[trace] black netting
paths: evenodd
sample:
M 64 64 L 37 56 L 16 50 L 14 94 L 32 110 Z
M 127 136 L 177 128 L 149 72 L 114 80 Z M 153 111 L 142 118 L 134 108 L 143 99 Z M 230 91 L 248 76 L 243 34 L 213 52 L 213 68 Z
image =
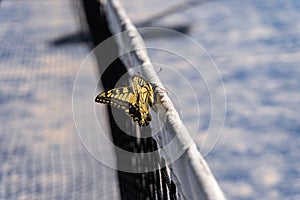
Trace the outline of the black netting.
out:
M 131 173 L 119 171 L 118 173 L 121 199 L 176 199 L 175 189 L 175 185 L 173 184 L 171 189 L 171 182 L 168 176 L 167 172 L 165 168 L 161 170 L 157 170 L 145 173 Z M 137 153 L 143 153 L 152 152 L 157 150 L 157 145 L 155 140 L 151 138 L 139 138 L 129 135 L 121 130 L 114 120 L 111 109 L 115 108 L 108 107 L 108 111 L 110 118 L 111 131 L 112 133 L 114 144 L 118 147 L 127 151 Z M 106 16 L 98 1 L 90 0 L 88 1 L 83 1 L 84 7 L 86 11 L 86 18 L 90 28 L 90 32 L 95 46 L 96 46 L 112 35 L 108 27 Z M 96 55 L 98 62 L 99 69 L 102 75 L 102 83 L 105 90 L 108 90 L 114 88 L 118 81 L 127 71 L 125 66 L 119 58 L 109 65 L 109 66 L 104 72 L 103 67 L 103 63 L 101 59 L 102 55 L 98 55 L 96 50 Z M 117 159 L 118 163 L 125 163 L 129 169 L 141 168 L 146 163 L 150 163 L 153 165 L 160 165 L 159 160 L 146 156 L 142 159 L 137 159 L 133 164 L 132 160 L 137 158 L 131 157 L 126 157 L 128 158 L 120 157 L 117 153 Z M 113 112 L 120 116 L 124 115 L 123 121 L 124 125 L 130 124 L 131 119 L 125 116 L 123 112 L 116 109 Z M 113 46 L 110 46 L 109 54 L 112 55 L 120 53 L 117 45 Z M 128 131 L 135 132 L 135 127 L 129 125 L 127 125 Z M 148 127 L 142 130 L 143 133 L 151 131 Z M 129 83 L 124 83 L 124 86 L 129 85 Z M 169 191 L 174 192 L 169 196 Z M 156 158 L 159 158 L 158 153 Z

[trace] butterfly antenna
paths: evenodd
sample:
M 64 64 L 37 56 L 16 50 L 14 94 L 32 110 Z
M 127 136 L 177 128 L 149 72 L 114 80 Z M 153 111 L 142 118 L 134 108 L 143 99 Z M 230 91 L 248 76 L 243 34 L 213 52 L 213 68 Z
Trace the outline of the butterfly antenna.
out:
M 160 67 L 159 71 L 155 73 L 158 74 L 162 71 L 162 67 Z

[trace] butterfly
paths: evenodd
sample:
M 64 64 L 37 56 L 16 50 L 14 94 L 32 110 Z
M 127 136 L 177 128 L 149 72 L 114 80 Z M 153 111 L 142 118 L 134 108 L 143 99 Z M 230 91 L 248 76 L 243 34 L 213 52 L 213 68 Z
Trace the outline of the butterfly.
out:
M 151 120 L 150 112 L 149 109 L 149 105 L 151 108 L 154 104 L 155 96 L 155 92 L 154 92 L 156 85 L 146 81 L 142 76 L 135 75 L 132 80 L 132 86 L 115 88 L 108 91 L 103 92 L 97 95 L 95 102 L 107 104 L 118 108 L 123 110 L 132 118 L 134 122 L 138 122 L 139 126 L 147 126 Z

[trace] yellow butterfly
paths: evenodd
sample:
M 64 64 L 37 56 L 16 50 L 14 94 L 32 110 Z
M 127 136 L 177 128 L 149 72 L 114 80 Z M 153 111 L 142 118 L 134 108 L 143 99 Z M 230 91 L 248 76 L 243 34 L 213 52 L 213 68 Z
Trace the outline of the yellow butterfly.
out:
M 155 93 L 154 94 L 155 85 L 151 83 L 146 81 L 143 77 L 136 75 L 133 78 L 131 87 L 125 87 L 115 88 L 105 92 L 98 94 L 95 100 L 96 102 L 101 103 L 108 104 L 121 109 L 125 111 L 129 116 L 133 118 L 133 121 L 138 122 L 139 126 L 147 126 L 151 120 L 150 112 L 149 110 L 149 106 L 152 107 L 154 103 Z

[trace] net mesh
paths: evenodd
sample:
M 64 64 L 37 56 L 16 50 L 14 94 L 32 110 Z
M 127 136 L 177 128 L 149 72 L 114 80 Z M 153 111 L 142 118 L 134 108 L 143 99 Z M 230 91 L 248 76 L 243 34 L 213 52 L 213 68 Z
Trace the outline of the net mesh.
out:
M 131 169 L 140 169 L 144 163 L 150 163 L 160 169 L 142 173 L 132 173 L 113 170 L 103 165 L 89 155 L 78 139 L 75 125 L 73 121 L 72 99 L 73 83 L 78 69 L 90 50 L 84 42 L 93 41 L 94 46 L 109 37 L 124 30 L 130 31 L 129 37 L 116 43 L 115 54 L 119 54 L 132 46 L 141 46 L 143 42 L 128 18 L 118 1 L 108 1 L 102 4 L 95 0 L 77 1 L 69 1 L 65 0 L 57 1 L 50 0 L 42 1 L 20 1 L 1 0 L 0 5 L 0 39 L 1 43 L 0 54 L 1 75 L 0 80 L 3 86 L 0 93 L 1 113 L 0 157 L 1 161 L 0 182 L 0 199 L 137 199 L 200 199 L 223 199 L 218 187 L 205 162 L 198 153 L 195 146 L 187 148 L 183 144 L 187 151 L 180 159 L 171 165 L 165 164 L 169 156 L 156 153 L 154 157 L 145 157 L 132 162 L 132 158 L 116 157 L 118 163 L 125 161 Z M 115 74 L 114 79 L 107 75 L 103 75 L 103 85 L 106 90 L 114 87 L 114 83 L 132 66 L 140 65 L 145 66 L 150 63 L 147 53 L 139 50 L 124 54 L 118 59 L 112 63 L 106 73 Z M 110 120 L 112 131 L 112 137 L 117 146 L 129 151 L 138 153 L 153 152 L 161 147 L 163 138 L 152 138 L 138 139 L 125 134 L 113 125 L 114 121 Z M 168 122 L 162 132 L 173 138 L 175 134 L 182 134 L 181 130 L 175 129 L 173 125 Z M 152 77 L 151 67 L 145 67 L 142 74 L 151 81 L 160 82 L 156 77 Z M 109 157 L 114 157 L 114 153 L 108 150 L 102 153 Z M 85 19 L 89 22 L 90 38 L 85 25 Z M 143 129 L 143 134 L 147 134 L 152 129 Z M 84 15 L 83 9 L 88 10 L 90 15 Z M 129 125 L 129 129 L 135 132 L 136 128 Z M 100 60 L 95 67 L 99 67 Z M 78 14 L 83 17 L 78 19 Z M 130 83 L 124 82 L 125 86 Z
M 120 146 L 125 144 L 137 147 L 130 150 L 140 153 L 149 150 L 163 149 L 164 144 L 167 144 L 175 138 L 176 142 L 169 150 L 162 150 L 162 154 L 157 152 L 155 159 L 149 158 L 152 163 L 159 166 L 159 170 L 138 174 L 126 174 L 123 178 L 124 172 L 119 172 L 119 178 L 121 194 L 122 198 L 127 199 L 137 198 L 146 199 L 225 199 L 224 196 L 205 161 L 197 150 L 196 146 L 191 140 L 189 134 L 180 120 L 179 117 L 166 93 L 158 93 L 163 109 L 162 113 L 166 119 L 165 123 L 158 134 L 152 138 L 148 138 L 139 143 L 135 137 L 132 141 L 121 141 Z M 144 42 L 135 27 L 127 16 L 125 11 L 119 1 L 113 0 L 111 1 L 101 2 L 100 6 L 104 17 L 108 27 L 109 36 L 117 34 L 116 39 L 117 46 L 114 50 L 120 54 L 118 58 L 121 65 L 128 71 L 133 71 L 130 76 L 134 75 L 134 67 L 141 66 L 138 73 L 140 73 L 149 80 L 157 85 L 161 84 L 152 65 L 145 49 Z M 165 162 L 173 159 L 173 153 L 182 150 L 186 151 L 181 157 L 173 163 Z M 135 168 L 140 168 L 147 159 L 147 155 L 145 160 L 139 160 L 133 164 L 129 162 L 130 167 Z M 142 135 L 152 131 L 151 129 L 141 129 Z M 134 128 L 130 130 L 134 133 Z M 129 181 L 131 184 L 125 184 Z M 158 125 L 154 123 L 154 127 Z
M 157 151 L 157 143 L 152 137 L 144 138 L 138 138 L 137 136 L 138 132 L 142 132 L 143 135 L 152 131 L 149 127 L 141 129 L 137 126 L 132 126 L 130 121 L 131 119 L 124 115 L 123 111 L 109 107 L 108 111 L 111 125 L 111 131 L 114 143 L 117 147 L 129 152 L 135 153 L 144 154 L 141 158 L 137 158 L 134 154 L 127 156 L 116 154 L 116 157 L 118 165 L 123 165 L 127 171 L 136 171 L 141 173 L 135 173 L 125 172 L 121 170 L 118 173 L 121 198 L 124 199 L 176 199 L 176 190 L 170 179 L 166 168 L 159 169 L 159 154 L 154 152 L 155 156 L 147 156 L 147 153 Z M 94 50 L 98 63 L 100 73 L 102 74 L 102 83 L 105 90 L 113 89 L 119 80 L 127 71 L 126 63 L 132 65 L 131 55 L 123 55 L 124 59 L 120 60 L 119 56 L 121 48 L 120 44 L 113 41 L 109 46 L 108 55 L 98 49 Z M 94 43 L 95 47 L 112 36 L 107 19 L 107 14 L 110 12 L 105 11 L 105 7 L 94 1 L 82 1 L 86 10 L 86 18 L 89 25 Z M 104 68 L 105 64 L 104 59 L 112 55 L 116 55 L 117 59 L 112 62 L 105 70 Z M 122 117 L 121 124 L 115 122 L 113 114 Z M 150 167 L 158 169 L 149 171 L 145 168 Z M 95 7 L 99 8 L 98 12 L 91 12 Z M 129 85 L 128 81 L 123 81 L 124 86 Z M 118 126 L 125 127 L 126 131 L 123 130 Z M 133 136 L 127 135 L 128 132 L 133 133 Z M 99 19 L 96 21 L 93 19 Z
M 0 157 L 1 161 L 0 178 L 0 199 L 119 199 L 119 191 L 116 172 L 100 163 L 88 155 L 78 140 L 72 113 L 72 88 L 76 73 L 82 61 L 89 52 L 89 48 L 76 37 L 80 28 L 73 8 L 73 2 L 66 0 L 57 1 L 49 0 L 42 1 L 2 0 L 0 4 L 0 66 L 1 70 L 0 77 L 1 86 L 0 95 L 0 114 L 1 118 L 0 135 Z

